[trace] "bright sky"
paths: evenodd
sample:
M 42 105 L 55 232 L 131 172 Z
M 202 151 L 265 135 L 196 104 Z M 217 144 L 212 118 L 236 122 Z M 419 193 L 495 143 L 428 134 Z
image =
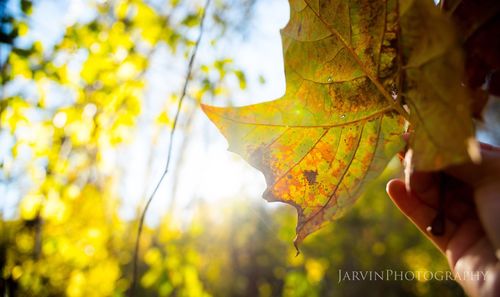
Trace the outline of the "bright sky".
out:
M 237 155 L 227 151 L 227 142 L 203 113 L 198 109 L 189 137 L 190 144 L 184 155 L 184 162 L 180 176 L 175 179 L 173 174 L 169 174 L 157 193 L 148 213 L 147 222 L 153 224 L 157 222 L 160 216 L 168 206 L 171 198 L 171 186 L 176 182 L 178 188 L 176 198 L 177 210 L 189 212 L 189 203 L 195 199 L 204 199 L 214 206 L 222 206 L 230 199 L 253 199 L 259 203 L 270 205 L 260 197 L 265 188 L 265 183 L 263 175 L 244 161 Z M 249 80 L 247 89 L 243 91 L 235 91 L 233 100 L 236 104 L 243 105 L 276 99 L 283 95 L 285 88 L 282 51 L 279 30 L 288 22 L 289 8 L 286 0 L 266 0 L 258 2 L 254 19 L 251 23 L 248 37 L 245 41 L 238 38 L 224 41 L 224 48 L 232 50 L 227 54 L 233 57 L 235 63 L 244 69 L 248 75 Z M 143 179 L 148 155 L 137 156 L 137 151 L 143 151 L 141 143 L 145 143 L 139 138 L 131 150 L 136 157 L 129 166 L 133 170 L 127 170 L 124 179 L 123 195 L 127 198 L 122 209 L 122 215 L 133 218 L 135 207 L 140 200 L 144 184 L 148 185 L 148 193 L 150 193 L 165 166 L 167 142 L 166 136 L 158 145 L 159 150 L 155 158 L 152 178 L 148 180 Z M 176 134 L 175 145 L 178 150 L 182 134 Z M 266 78 L 267 83 L 263 85 L 257 82 L 260 74 Z M 156 86 L 160 89 L 165 86 L 163 77 Z M 204 59 L 203 47 L 200 46 L 199 59 Z M 222 104 L 214 97 L 214 104 Z M 155 89 L 155 81 L 151 86 Z M 157 94 L 162 92 L 151 91 Z

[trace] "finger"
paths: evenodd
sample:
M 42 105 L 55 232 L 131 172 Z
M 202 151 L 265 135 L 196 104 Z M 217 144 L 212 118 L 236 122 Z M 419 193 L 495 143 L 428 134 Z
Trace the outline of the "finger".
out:
M 457 226 L 448 219 L 445 219 L 445 233 L 440 236 L 435 236 L 428 232 L 427 228 L 431 222 L 436 217 L 437 209 L 424 203 L 414 194 L 409 194 L 406 190 L 404 182 L 400 180 L 391 180 L 387 186 L 387 192 L 396 205 L 428 238 L 444 253 L 450 239 L 453 235 Z
M 500 288 L 498 280 L 498 276 L 500 272 L 500 267 L 492 249 L 491 242 L 484 236 L 478 236 L 474 241 L 466 240 L 465 236 L 460 237 L 469 244 L 461 244 L 465 251 L 459 256 L 457 255 L 457 259 L 454 266 L 452 265 L 452 261 L 449 257 L 450 265 L 454 272 L 464 276 L 473 272 L 483 277 L 465 277 L 461 280 L 458 280 L 462 285 L 466 293 L 470 296 L 499 296 Z M 477 235 L 471 232 L 471 236 Z M 457 245 L 461 245 L 457 241 Z
M 482 162 L 479 164 L 468 163 L 459 165 L 451 166 L 445 170 L 446 173 L 469 185 L 475 189 L 474 197 L 477 207 L 477 211 L 486 231 L 488 237 L 496 251 L 497 256 L 500 260 L 500 221 L 497 216 L 500 212 L 500 148 L 484 143 L 480 143 Z M 417 194 L 423 202 L 429 204 L 431 208 L 436 205 L 435 193 L 440 191 L 428 185 L 432 179 L 431 175 L 424 175 L 415 179 L 423 179 L 420 186 L 428 193 L 421 194 Z M 462 206 L 457 216 L 460 217 L 460 213 L 466 213 L 467 208 Z M 460 193 L 460 197 L 464 197 L 464 193 Z M 418 187 L 413 184 L 412 187 Z M 455 210 L 455 207 L 450 208 Z
M 436 209 L 423 204 L 416 195 L 407 193 L 404 182 L 397 180 L 393 180 L 388 183 L 387 191 L 400 210 L 445 254 L 451 267 L 454 271 L 462 274 L 474 271 L 479 271 L 495 275 L 496 271 L 487 271 L 498 269 L 493 263 L 498 263 L 493 254 L 491 244 L 485 236 L 480 222 L 475 218 L 470 218 L 463 221 L 458 225 L 448 221 L 445 236 L 435 237 L 425 231 L 427 221 L 436 214 Z M 486 287 L 491 286 L 491 279 L 484 282 L 471 281 L 466 279 L 462 282 L 467 292 L 474 296 L 479 296 L 478 292 L 482 291 Z
M 476 189 L 475 195 L 476 199 L 476 206 L 478 210 L 478 214 L 486 232 L 487 236 L 490 240 L 496 252 L 496 256 L 500 261 L 500 221 L 499 217 L 500 213 L 500 180 L 499 183 L 494 183 L 482 186 Z
M 440 188 L 443 188 L 445 195 L 444 199 L 445 211 L 445 216 L 453 222 L 457 224 L 467 218 L 475 215 L 474 205 L 472 201 L 473 194 L 469 186 L 450 177 L 434 172 L 421 172 L 415 171 L 410 178 L 410 183 L 411 193 L 417 196 L 420 201 L 430 207 L 436 209 L 439 207 L 439 202 Z M 444 183 L 439 178 L 444 178 L 446 179 Z
M 465 164 L 451 167 L 446 170 L 448 173 L 465 182 L 469 181 L 474 188 L 474 198 L 478 214 L 488 237 L 496 251 L 498 257 L 500 260 L 500 220 L 497 218 L 500 213 L 500 149 L 488 145 L 482 145 L 482 152 L 483 159 L 482 163 L 477 165 L 473 164 Z
M 456 267 L 458 261 L 470 252 L 481 238 L 484 238 L 484 231 L 477 217 L 469 217 L 455 223 L 447 219 L 445 222 L 446 225 L 445 234 L 441 236 L 433 236 L 431 232 L 427 232 L 427 227 L 431 219 L 434 218 L 437 212 L 436 208 L 427 205 L 420 200 L 416 195 L 407 193 L 403 182 L 399 180 L 393 180 L 388 183 L 387 190 L 388 194 L 402 212 L 437 246 L 439 250 L 445 254 L 451 267 Z M 491 249 L 482 251 L 483 254 L 492 255 Z M 488 255 L 488 260 L 492 257 Z

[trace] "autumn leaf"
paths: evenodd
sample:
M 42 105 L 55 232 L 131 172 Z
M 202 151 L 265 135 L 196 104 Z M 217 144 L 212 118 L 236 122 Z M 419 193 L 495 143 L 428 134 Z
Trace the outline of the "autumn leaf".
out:
M 464 60 L 459 40 L 452 22 L 430 1 L 415 1 L 400 1 L 405 4 L 400 10 L 402 47 L 405 73 L 403 95 L 410 109 L 410 120 L 413 132 L 409 142 L 413 152 L 413 166 L 419 170 L 437 170 L 442 169 L 450 165 L 478 159 L 478 153 L 477 143 L 474 139 L 474 130 L 471 115 L 471 102 L 469 90 L 461 84 L 464 73 Z
M 202 105 L 203 109 L 229 141 L 229 150 L 239 154 L 266 176 L 267 188 L 263 196 L 267 201 L 282 201 L 296 207 L 298 214 L 296 245 L 327 221 L 340 217 L 358 198 L 366 184 L 378 176 L 392 157 L 405 146 L 401 136 L 405 129 L 405 116 L 415 124 L 415 132 L 411 142 L 415 153 L 415 166 L 434 169 L 468 159 L 465 140 L 471 137 L 470 116 L 466 115 L 468 97 L 459 95 L 453 106 L 447 106 L 451 115 L 443 115 L 440 108 L 432 112 L 435 101 L 456 93 L 460 88 L 460 72 L 440 78 L 443 82 L 443 87 L 433 87 L 428 79 L 437 79 L 430 71 L 443 72 L 455 67 L 456 60 L 460 59 L 460 52 L 450 58 L 448 54 L 454 51 L 454 37 L 451 33 L 444 48 L 438 48 L 436 36 L 430 36 L 422 46 L 415 39 L 423 37 L 427 28 L 412 28 L 407 26 L 431 14 L 441 22 L 447 23 L 433 6 L 418 4 L 414 1 L 404 1 L 404 7 L 396 0 L 380 1 L 342 1 L 338 0 L 310 1 L 290 0 L 291 11 L 289 24 L 281 31 L 285 64 L 286 91 L 283 97 L 274 101 L 236 108 L 224 108 Z M 461 135 L 440 135 L 443 139 L 454 137 L 453 145 L 460 143 L 457 148 L 442 144 L 440 139 L 434 141 L 437 132 L 428 125 L 448 125 L 451 117 L 451 125 L 466 129 L 452 132 Z M 402 99 L 409 103 L 410 117 L 401 103 Z M 450 152 L 453 156 L 449 160 L 441 156 Z M 440 32 L 453 32 L 448 25 Z M 409 38 L 400 38 L 405 29 Z

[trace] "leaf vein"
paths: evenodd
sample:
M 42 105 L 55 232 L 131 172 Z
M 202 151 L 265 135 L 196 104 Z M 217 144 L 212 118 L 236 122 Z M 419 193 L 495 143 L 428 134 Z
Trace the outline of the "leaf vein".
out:
M 297 228 L 300 229 L 313 219 L 327 207 L 335 195 L 348 171 L 356 155 L 360 145 L 360 143 L 364 129 L 366 123 L 364 123 L 361 128 L 357 142 L 356 147 L 350 159 L 348 164 L 346 165 L 345 169 L 340 178 L 333 192 L 330 196 L 327 201 L 320 209 L 301 224 Z
M 331 129 L 325 129 L 325 130 L 322 135 L 320 135 L 316 142 L 312 145 L 310 149 L 306 152 L 304 154 L 298 161 L 291 165 L 291 167 L 284 173 L 277 178 L 272 184 L 273 185 L 269 185 L 270 188 L 274 186 L 279 182 L 287 175 L 298 165 L 302 162 L 307 155 L 312 151 L 321 140 L 330 130 Z
M 382 109 L 374 113 L 362 118 L 346 122 L 339 123 L 335 124 L 319 125 L 292 125 L 280 124 L 264 123 L 246 122 L 227 117 L 223 115 L 219 114 L 217 115 L 222 119 L 243 125 L 267 126 L 270 127 L 278 127 L 301 128 L 328 128 L 341 127 L 346 126 L 364 121 L 368 121 L 377 117 L 393 109 L 391 108 L 393 107 L 387 106 Z

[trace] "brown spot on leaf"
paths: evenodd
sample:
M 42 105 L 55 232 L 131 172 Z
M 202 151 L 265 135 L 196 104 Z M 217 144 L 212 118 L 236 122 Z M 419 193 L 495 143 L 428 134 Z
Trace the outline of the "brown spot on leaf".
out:
M 316 183 L 316 179 L 318 174 L 317 171 L 309 170 L 305 170 L 303 173 L 309 184 L 312 185 Z

